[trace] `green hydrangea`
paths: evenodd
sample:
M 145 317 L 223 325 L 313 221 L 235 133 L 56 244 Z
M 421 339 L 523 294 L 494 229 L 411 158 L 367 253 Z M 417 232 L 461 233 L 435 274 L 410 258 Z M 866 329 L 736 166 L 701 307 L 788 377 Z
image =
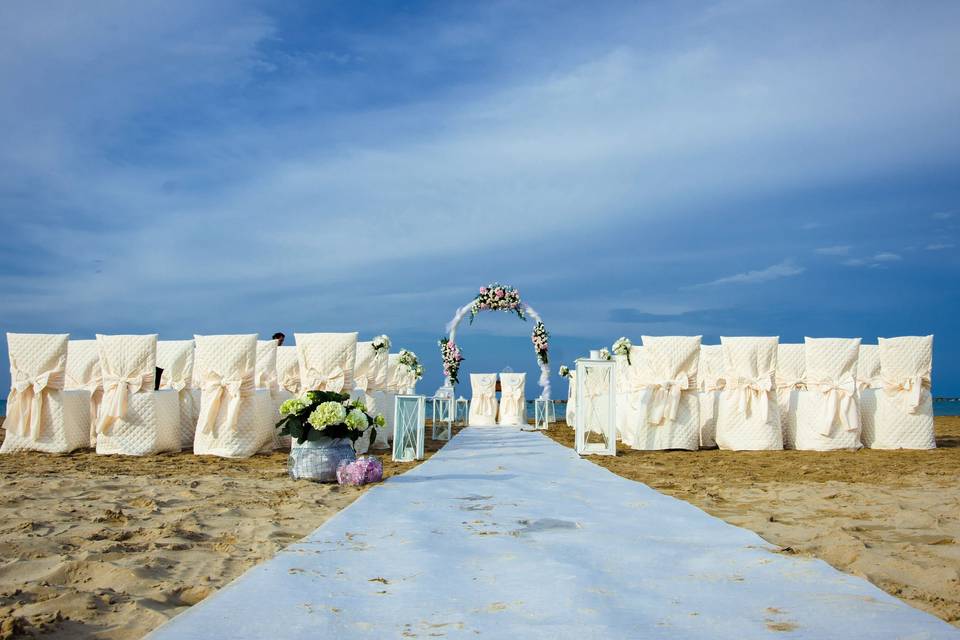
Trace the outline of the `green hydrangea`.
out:
M 378 414 L 375 418 L 374 420 L 374 424 L 378 427 L 383 427 L 385 424 L 385 419 L 383 415 L 382 414 Z
M 292 398 L 283 402 L 280 408 L 280 413 L 282 416 L 293 415 L 303 410 L 307 406 L 300 398 Z
M 333 425 L 342 423 L 346 416 L 346 410 L 341 403 L 337 402 L 329 401 L 320 404 L 310 415 L 308 419 L 309 424 L 319 431 L 329 425 Z
M 346 415 L 345 422 L 348 427 L 354 430 L 360 431 L 365 430 L 368 426 L 368 420 L 366 414 L 362 411 L 358 409 L 353 409 Z
M 366 413 L 367 408 L 363 400 L 358 398 L 352 402 L 352 407 Z

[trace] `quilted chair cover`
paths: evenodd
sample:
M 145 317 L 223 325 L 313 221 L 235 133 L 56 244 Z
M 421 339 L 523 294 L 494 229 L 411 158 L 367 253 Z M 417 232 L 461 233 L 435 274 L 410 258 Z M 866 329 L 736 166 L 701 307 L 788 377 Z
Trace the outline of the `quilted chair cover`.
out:
M 568 397 L 565 412 L 565 423 L 571 428 L 575 428 L 576 404 L 576 373 L 575 369 L 571 369 L 569 374 L 568 383 Z
M 180 449 L 192 448 L 200 409 L 200 390 L 194 387 L 194 340 L 157 341 L 157 367 L 163 370 L 161 376 L 160 389 L 171 389 L 177 392 L 179 399 Z
M 174 389 L 154 391 L 157 344 L 157 335 L 97 335 L 104 390 L 104 395 L 97 427 L 97 454 L 142 456 L 180 450 L 179 394 Z
M 470 405 L 468 425 L 473 426 L 490 426 L 495 425 L 498 406 L 496 395 L 496 374 L 470 374 L 472 393 Z
M 866 447 L 873 447 L 875 439 L 875 423 L 877 408 L 878 396 L 882 387 L 879 346 L 861 344 L 857 367 L 857 378 L 858 398 L 861 420 L 861 442 Z
M 102 380 L 100 366 L 99 353 L 96 340 L 68 340 L 64 390 L 71 391 L 86 391 L 89 395 L 90 429 L 90 447 L 96 447 L 96 425 L 103 394 Z
M 276 414 L 273 421 L 279 421 L 279 407 L 285 401 L 300 395 L 299 365 L 296 346 L 278 346 L 276 357 L 278 387 L 274 395 Z M 289 436 L 279 436 L 279 448 L 289 449 L 291 445 L 291 440 Z
M 643 398 L 646 383 L 644 357 L 644 348 L 640 345 L 631 347 L 630 354 L 630 364 L 625 366 L 617 366 L 616 371 L 615 382 L 617 393 L 615 404 L 617 432 L 617 437 L 629 446 L 634 447 L 639 440 L 640 424 L 642 418 Z
M 721 337 L 725 386 L 721 392 L 718 407 L 716 440 L 720 449 L 737 450 L 780 450 L 784 446 L 774 383 L 778 343 L 778 337 Z
M 255 388 L 259 391 L 266 391 L 270 398 L 270 410 L 265 419 L 275 423 L 279 421 L 279 410 L 280 406 L 286 398 L 286 394 L 281 394 L 278 380 L 277 369 L 278 344 L 276 340 L 257 340 L 257 349 L 255 373 Z M 289 437 L 281 437 L 279 431 L 275 429 L 273 441 L 264 447 L 263 451 L 267 452 L 277 448 L 289 448 Z
M 875 437 L 872 447 L 882 449 L 928 449 L 936 447 L 931 393 L 932 355 L 933 335 L 922 337 L 879 338 L 879 350 L 881 366 L 882 389 L 877 395 L 877 408 L 875 420 Z
M 721 391 L 724 385 L 723 372 L 723 354 L 721 345 L 701 345 L 697 379 L 697 387 L 699 396 L 700 414 L 700 448 L 711 448 L 716 447 L 716 428 L 717 408 Z
M 644 354 L 640 360 L 636 388 L 640 395 L 640 410 L 636 426 L 636 433 L 630 446 L 642 450 L 686 449 L 695 450 L 699 448 L 700 437 L 699 398 L 696 385 L 701 337 L 660 337 L 642 336 Z
M 249 457 L 271 444 L 274 438 L 273 404 L 268 391 L 254 389 L 257 342 L 257 334 L 233 335 L 196 336 L 195 368 L 201 384 L 201 407 L 194 443 L 194 454 L 236 458 Z
M 382 391 L 387 389 L 388 380 L 389 355 L 386 351 L 382 350 L 375 353 L 373 361 L 370 366 L 370 380 L 369 389 L 373 391 Z
M 356 353 L 354 371 L 353 377 L 354 381 L 353 388 L 362 392 L 364 396 L 368 395 L 370 391 L 374 390 L 374 377 L 377 373 L 374 368 L 378 363 L 375 357 L 378 353 L 374 350 L 372 341 L 356 342 Z
M 322 390 L 349 394 L 353 388 L 353 376 L 356 357 L 357 332 L 350 333 L 321 333 L 295 334 L 299 363 L 302 390 Z
M 805 338 L 804 350 L 805 370 L 805 389 L 800 391 L 797 409 L 796 449 L 814 451 L 860 448 L 860 419 L 857 401 L 856 372 L 861 339 Z
M 69 335 L 65 334 L 25 334 L 7 333 L 11 380 L 11 388 L 6 407 L 7 415 L 3 426 L 7 432 L 0 448 L 0 453 L 10 453 L 22 451 L 38 451 L 52 453 L 65 453 L 90 446 L 90 410 L 89 393 L 83 390 L 63 391 Z
M 800 344 L 779 344 L 778 349 L 776 375 L 776 385 L 778 402 L 785 449 L 796 449 L 797 414 L 800 392 L 805 386 L 804 345 Z
M 406 366 L 399 363 L 399 360 L 393 370 L 393 384 L 395 389 L 398 394 L 415 394 L 417 380 L 413 372 Z
M 527 424 L 525 392 L 526 373 L 500 373 L 501 395 L 499 424 L 504 425 L 518 426 Z

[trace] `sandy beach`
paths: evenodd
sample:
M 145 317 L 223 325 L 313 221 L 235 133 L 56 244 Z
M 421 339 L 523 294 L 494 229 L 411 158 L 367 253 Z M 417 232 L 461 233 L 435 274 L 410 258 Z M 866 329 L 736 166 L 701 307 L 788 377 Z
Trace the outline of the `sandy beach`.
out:
M 873 450 L 826 452 L 775 451 L 765 452 L 698 451 L 644 452 L 619 446 L 617 457 L 592 456 L 588 459 L 624 477 L 643 482 L 657 490 L 686 501 L 727 522 L 753 530 L 786 553 L 819 557 L 838 569 L 863 577 L 891 594 L 960 627 L 960 417 L 936 417 L 938 449 L 929 451 L 887 451 Z M 573 430 L 562 424 L 551 427 L 548 435 L 565 446 L 573 446 Z
M 178 453 L 145 458 L 105 457 L 86 451 L 64 456 L 21 454 L 0 456 L 0 639 L 25 637 L 134 639 L 140 637 L 308 533 L 359 497 L 366 489 L 289 480 L 286 470 L 287 455 L 282 451 L 238 461 Z M 390 462 L 389 455 L 380 453 L 387 478 L 416 466 Z M 426 439 L 427 458 L 444 444 Z

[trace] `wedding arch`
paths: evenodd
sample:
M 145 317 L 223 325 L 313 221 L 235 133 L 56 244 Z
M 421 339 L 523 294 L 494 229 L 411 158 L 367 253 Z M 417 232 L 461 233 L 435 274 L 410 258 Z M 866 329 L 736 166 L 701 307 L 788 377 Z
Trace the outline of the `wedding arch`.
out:
M 535 322 L 531 337 L 540 370 L 539 384 L 541 388 L 541 399 L 549 400 L 551 389 L 548 363 L 549 335 L 539 314 L 522 300 L 518 290 L 511 286 L 494 283 L 480 288 L 476 297 L 470 302 L 458 309 L 446 328 L 447 336 L 439 341 L 444 374 L 447 386 L 452 386 L 458 382 L 458 373 L 463 357 L 462 352 L 456 342 L 457 329 L 464 318 L 469 314 L 470 324 L 481 311 L 500 311 L 516 315 L 524 321 L 530 316 Z

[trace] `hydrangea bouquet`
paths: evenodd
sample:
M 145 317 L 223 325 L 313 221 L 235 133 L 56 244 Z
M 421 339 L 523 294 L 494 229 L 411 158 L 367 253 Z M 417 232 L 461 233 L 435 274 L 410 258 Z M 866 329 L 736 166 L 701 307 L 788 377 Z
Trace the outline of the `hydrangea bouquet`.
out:
M 423 378 L 424 368 L 420 363 L 417 356 L 414 352 L 402 348 L 399 353 L 398 361 L 400 365 L 406 366 L 418 381 Z
M 610 350 L 604 347 L 605 348 L 600 349 L 599 354 L 600 359 L 605 360 L 611 360 L 612 356 Z
M 561 365 L 558 372 L 561 377 L 567 378 L 571 378 L 571 372 L 568 366 L 564 365 Z
M 447 338 L 442 338 L 438 343 L 440 348 L 443 366 L 443 370 L 444 376 L 448 378 L 452 384 L 458 384 L 458 373 L 461 363 L 464 359 L 457 344 Z
M 548 365 L 549 333 L 546 329 L 543 321 L 538 321 L 535 325 L 531 337 L 538 360 L 543 365 Z
M 472 303 L 470 320 L 471 324 L 474 318 L 480 311 L 489 310 L 511 312 L 516 313 L 521 319 L 525 319 L 521 298 L 518 290 L 511 286 L 494 283 L 485 287 L 481 287 L 478 294 Z
M 619 355 L 625 355 L 628 363 L 631 364 L 630 359 L 630 352 L 632 345 L 631 341 L 625 337 L 621 337 L 613 343 L 613 353 Z
M 368 413 L 363 402 L 359 400 L 351 400 L 347 394 L 323 391 L 307 391 L 302 396 L 285 401 L 280 408 L 281 419 L 276 425 L 282 434 L 295 438 L 299 445 L 309 440 L 316 441 L 323 437 L 334 439 L 347 438 L 354 442 L 369 430 L 371 442 L 376 438 L 376 427 L 383 427 L 385 420 L 381 414 L 373 415 Z
M 391 344 L 391 339 L 386 335 L 380 335 L 373 338 L 372 343 L 373 350 L 377 353 L 383 352 L 388 354 Z

